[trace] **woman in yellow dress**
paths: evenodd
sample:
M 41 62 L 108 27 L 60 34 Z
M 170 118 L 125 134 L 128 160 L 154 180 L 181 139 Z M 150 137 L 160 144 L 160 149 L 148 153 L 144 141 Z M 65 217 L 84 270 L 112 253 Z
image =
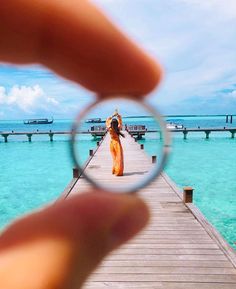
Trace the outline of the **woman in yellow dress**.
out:
M 122 118 L 120 114 L 116 111 L 115 112 L 112 116 L 107 118 L 106 122 L 106 126 L 110 134 L 111 139 L 110 144 L 110 150 L 112 157 L 113 161 L 112 174 L 116 175 L 117 176 L 123 176 L 124 167 L 123 150 L 120 140 L 120 136 L 124 137 L 124 134 L 120 131 L 122 128 Z

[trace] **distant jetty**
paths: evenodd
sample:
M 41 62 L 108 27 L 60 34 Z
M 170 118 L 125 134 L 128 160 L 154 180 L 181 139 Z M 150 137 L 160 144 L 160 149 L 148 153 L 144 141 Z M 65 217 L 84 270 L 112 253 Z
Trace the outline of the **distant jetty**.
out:
M 231 134 L 231 138 L 234 139 L 236 134 L 236 127 L 232 127 L 206 128 L 202 127 L 194 128 L 188 128 L 184 127 L 182 128 L 167 128 L 170 132 L 175 133 L 182 133 L 184 139 L 187 139 L 187 135 L 190 133 L 197 133 L 201 132 L 205 133 L 205 139 L 209 139 L 210 134 L 216 132 L 222 133 L 224 132 L 228 132 Z M 11 131 L 1 131 L 0 134 L 4 139 L 5 142 L 8 142 L 8 136 L 18 136 L 23 135 L 27 136 L 29 143 L 32 139 L 32 136 L 43 135 L 48 135 L 51 142 L 53 139 L 54 135 L 71 135 L 71 131 L 42 131 L 36 130 L 38 131 L 17 131 L 19 132 Z M 129 134 L 139 140 L 144 137 L 146 133 L 158 133 L 160 138 L 162 137 L 161 131 L 156 129 L 152 130 L 148 129 L 145 125 L 125 125 L 123 129 L 129 132 Z M 99 138 L 103 137 L 106 133 L 106 127 L 103 125 L 94 126 L 90 127 L 90 129 L 78 132 L 80 134 L 89 134 L 95 138 Z

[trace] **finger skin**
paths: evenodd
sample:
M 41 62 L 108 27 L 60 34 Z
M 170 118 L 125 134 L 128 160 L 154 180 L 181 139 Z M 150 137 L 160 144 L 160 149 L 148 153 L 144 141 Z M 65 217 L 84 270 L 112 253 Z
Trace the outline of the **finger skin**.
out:
M 157 84 L 160 80 L 162 74 L 161 69 L 153 60 L 114 26 L 102 13 L 102 12 L 88 1 L 78 0 L 1 0 L 0 19 L 0 36 L 2 40 L 0 48 L 0 59 L 7 62 L 24 63 L 41 63 L 67 79 L 77 82 L 89 89 L 96 92 L 101 95 L 114 94 L 124 94 L 143 95 L 149 93 Z
M 79 288 L 86 278 L 109 252 L 128 240 L 144 227 L 149 218 L 149 213 L 145 204 L 139 199 L 133 196 L 117 195 L 109 193 L 97 192 L 95 193 L 89 193 L 71 198 L 65 201 L 61 201 L 41 211 L 35 213 L 17 221 L 8 228 L 3 234 L 0 239 L 0 288 L 9 289 L 33 288 L 38 289 L 61 288 L 70 289 Z

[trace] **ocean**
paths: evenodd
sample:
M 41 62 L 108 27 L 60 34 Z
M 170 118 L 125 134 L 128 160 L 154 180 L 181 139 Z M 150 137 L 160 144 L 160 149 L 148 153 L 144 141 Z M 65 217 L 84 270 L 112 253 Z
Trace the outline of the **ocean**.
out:
M 69 136 L 54 136 L 54 142 L 49 142 L 49 136 L 33 136 L 30 144 L 26 136 L 8 136 L 8 143 L 4 142 L 1 132 L 8 131 L 69 131 L 71 127 L 71 120 L 55 120 L 53 124 L 47 125 L 24 125 L 22 120 L 18 121 L 0 121 L 0 228 L 4 228 L 7 224 L 17 217 L 56 199 L 61 193 L 72 178 L 72 163 L 69 152 Z M 208 140 L 203 132 L 189 133 L 186 140 L 183 139 L 183 133 L 172 134 L 172 152 L 165 170 L 181 190 L 184 186 L 192 186 L 194 190 L 194 203 L 220 232 L 232 247 L 236 248 L 236 138 L 232 140 L 230 132 L 217 133 L 212 131 Z M 225 117 L 221 116 L 209 117 L 176 117 L 166 118 L 176 123 L 182 124 L 187 128 L 208 127 L 236 127 L 236 116 L 231 124 L 225 123 Z M 84 161 L 88 158 L 88 150 L 96 147 L 96 140 L 92 139 L 89 134 L 83 137 L 84 144 L 81 148 Z M 151 155 L 155 152 L 155 141 L 151 134 L 146 134 L 145 138 L 139 142 L 146 143 L 144 147 L 147 153 Z M 123 118 L 128 124 L 144 124 L 149 128 L 153 127 L 152 118 Z

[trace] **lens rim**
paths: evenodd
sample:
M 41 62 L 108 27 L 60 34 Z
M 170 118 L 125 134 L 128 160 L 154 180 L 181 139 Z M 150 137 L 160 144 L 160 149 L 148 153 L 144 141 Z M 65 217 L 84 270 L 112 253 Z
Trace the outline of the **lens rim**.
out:
M 89 105 L 81 112 L 77 116 L 75 120 L 72 125 L 71 132 L 70 151 L 75 167 L 80 171 L 82 176 L 94 187 L 107 192 L 124 193 L 132 194 L 144 188 L 160 175 L 167 161 L 171 148 L 171 138 L 170 133 L 167 129 L 165 121 L 159 112 L 144 101 L 138 101 L 133 98 L 135 97 L 127 96 L 120 95 L 118 96 L 110 96 L 103 99 L 98 99 Z M 104 185 L 96 181 L 86 173 L 85 174 L 86 168 L 82 167 L 78 161 L 78 154 L 76 151 L 76 139 L 77 131 L 81 130 L 82 121 L 89 112 L 100 104 L 112 100 L 112 99 L 116 100 L 120 99 L 133 102 L 141 106 L 147 110 L 155 119 L 159 123 L 162 134 L 163 143 L 162 150 L 162 154 L 161 158 L 158 158 L 158 165 L 154 165 L 151 171 L 140 181 L 132 185 L 125 188 L 115 188 Z

